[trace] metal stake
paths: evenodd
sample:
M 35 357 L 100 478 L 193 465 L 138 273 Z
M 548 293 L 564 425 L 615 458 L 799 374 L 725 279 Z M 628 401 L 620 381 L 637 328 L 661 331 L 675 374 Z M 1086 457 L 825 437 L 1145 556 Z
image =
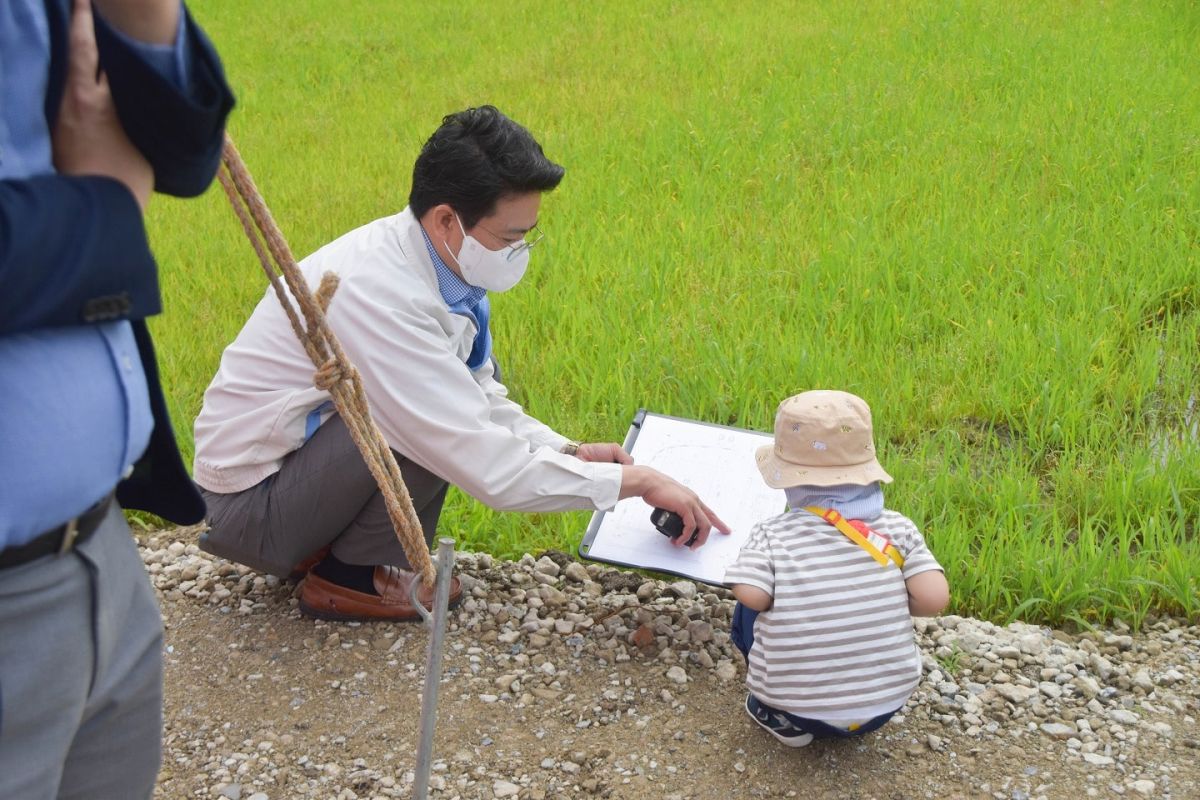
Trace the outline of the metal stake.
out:
M 421 710 L 420 735 L 414 781 L 413 800 L 426 800 L 432 762 L 438 691 L 441 677 L 441 669 L 450 587 L 454 561 L 454 539 L 442 536 L 438 541 L 436 557 L 436 577 L 432 613 L 424 608 L 417 597 L 422 582 L 415 577 L 411 584 L 410 593 L 412 603 L 430 630 Z

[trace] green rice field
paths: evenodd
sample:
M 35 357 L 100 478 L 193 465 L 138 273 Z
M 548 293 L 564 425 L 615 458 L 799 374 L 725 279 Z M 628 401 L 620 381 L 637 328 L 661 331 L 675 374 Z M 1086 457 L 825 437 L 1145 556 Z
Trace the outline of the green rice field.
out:
M 781 398 L 809 388 L 840 388 L 862 395 L 873 407 L 882 462 L 897 480 L 887 490 L 888 505 L 916 519 L 947 571 L 955 613 L 1067 625 L 1200 613 L 1200 408 L 1200 8 L 1188 2 L 521 2 L 479 4 L 197 0 L 189 5 L 217 43 L 240 101 L 229 128 L 297 256 L 406 204 L 412 160 L 445 113 L 491 102 L 528 127 L 567 176 L 542 205 L 542 243 L 523 284 L 492 299 L 495 346 L 512 393 L 532 413 L 572 438 L 619 442 L 637 408 L 768 431 Z M 147 221 L 162 267 L 167 312 L 153 324 L 179 439 L 191 459 L 191 425 L 221 354 L 264 291 L 266 281 L 222 192 L 216 186 L 197 202 L 156 198 Z M 455 493 L 441 527 L 464 547 L 504 556 L 575 546 L 589 516 L 498 513 Z

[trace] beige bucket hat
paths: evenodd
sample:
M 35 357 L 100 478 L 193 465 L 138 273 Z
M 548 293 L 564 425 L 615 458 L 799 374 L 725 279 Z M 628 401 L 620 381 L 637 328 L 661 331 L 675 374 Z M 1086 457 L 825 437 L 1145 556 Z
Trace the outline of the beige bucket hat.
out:
M 780 404 L 776 414 L 774 443 L 759 448 L 756 453 L 757 465 L 768 486 L 779 489 L 801 486 L 866 485 L 878 481 L 887 483 L 893 480 L 877 461 L 874 444 L 870 409 L 862 399 L 847 392 L 832 390 L 812 390 L 790 397 Z

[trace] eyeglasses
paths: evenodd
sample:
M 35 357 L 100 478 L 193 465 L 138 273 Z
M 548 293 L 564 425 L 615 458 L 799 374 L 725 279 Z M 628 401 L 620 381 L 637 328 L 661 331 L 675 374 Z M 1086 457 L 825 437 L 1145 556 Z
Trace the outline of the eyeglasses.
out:
M 506 259 L 510 261 L 517 257 L 522 253 L 529 251 L 546 237 L 536 225 L 526 233 L 523 238 L 516 242 L 506 245 L 508 252 Z M 497 234 L 483 226 L 476 224 L 495 239 L 503 241 L 505 238 Z M 532 239 L 528 238 L 533 235 Z
M 513 259 L 523 252 L 531 251 L 534 247 L 545 238 L 544 233 L 536 226 L 527 232 L 521 241 L 510 246 L 510 251 L 508 257 L 508 261 Z M 535 233 L 532 239 L 528 238 Z

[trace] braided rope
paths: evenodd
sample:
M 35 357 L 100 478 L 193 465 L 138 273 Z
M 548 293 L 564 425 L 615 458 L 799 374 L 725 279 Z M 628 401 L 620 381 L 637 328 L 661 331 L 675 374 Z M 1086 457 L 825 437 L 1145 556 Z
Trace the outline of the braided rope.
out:
M 316 368 L 313 379 L 316 388 L 329 392 L 338 411 L 382 492 L 391 521 L 410 565 L 428 587 L 435 585 L 435 571 L 422 529 L 393 453 L 373 420 L 359 374 L 347 358 L 339 342 L 327 325 L 325 313 L 337 288 L 339 278 L 332 272 L 325 273 L 314 297 L 298 267 L 297 263 L 230 137 L 226 136 L 218 178 L 299 340 Z M 295 303 L 288 300 L 288 290 Z

